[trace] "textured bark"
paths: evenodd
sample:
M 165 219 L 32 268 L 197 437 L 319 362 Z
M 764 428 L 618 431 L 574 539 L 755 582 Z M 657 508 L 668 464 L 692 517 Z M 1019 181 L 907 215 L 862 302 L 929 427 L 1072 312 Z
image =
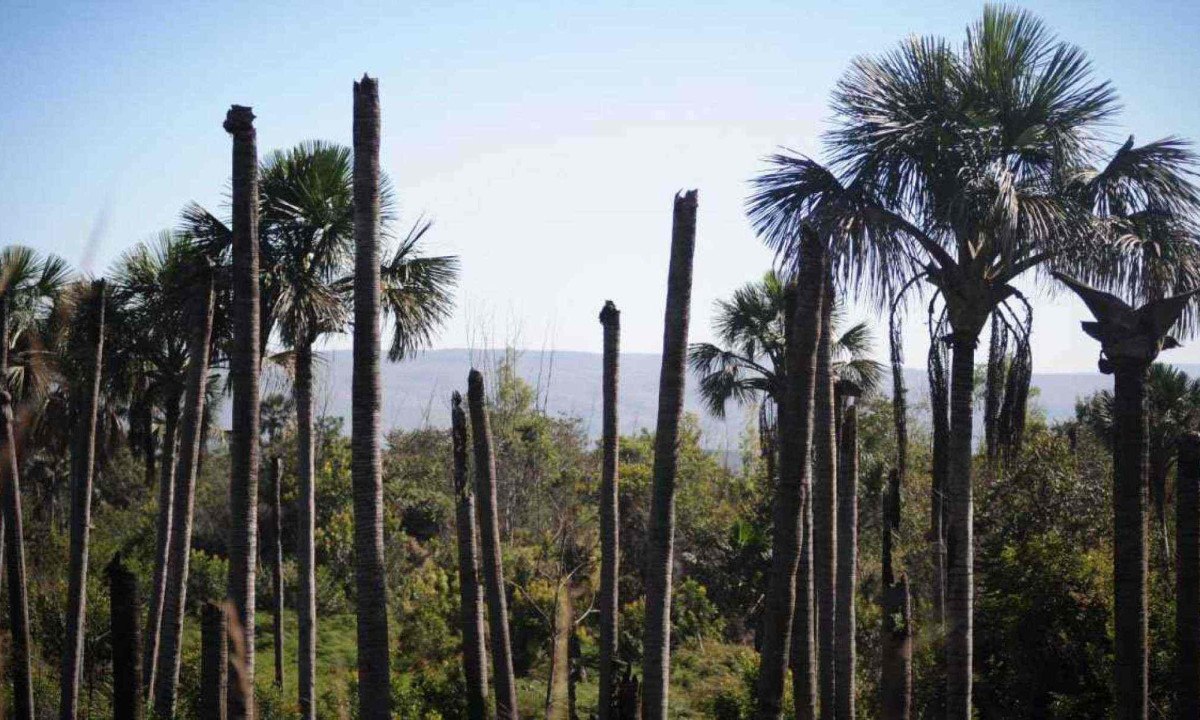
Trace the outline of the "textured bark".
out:
M 840 720 L 853 720 L 855 716 L 856 623 L 855 602 L 857 583 L 857 529 L 858 441 L 857 404 L 850 404 L 845 408 L 839 448 L 837 502 L 837 570 L 836 585 L 837 601 L 835 657 L 836 717 Z
M 60 717 L 64 720 L 74 720 L 78 714 L 79 686 L 83 660 L 87 597 L 87 580 L 92 488 L 95 461 L 96 419 L 99 401 L 105 328 L 105 282 L 101 280 L 93 284 L 96 319 L 90 335 L 87 361 L 89 373 L 88 382 L 73 389 L 75 410 L 72 427 L 70 552 L 65 644 L 61 662 Z
M 837 714 L 836 672 L 836 627 L 842 608 L 838 603 L 837 580 L 838 540 L 837 443 L 838 425 L 835 421 L 836 406 L 831 351 L 833 290 L 831 278 L 825 277 L 821 314 L 821 338 L 818 345 L 813 410 L 813 471 L 812 488 L 813 536 L 812 542 L 817 625 L 817 673 L 819 684 L 818 706 L 822 720 L 832 720 Z
M 226 610 L 221 604 L 209 602 L 203 606 L 201 617 L 201 656 L 200 689 L 198 694 L 197 715 L 200 720 L 225 720 L 227 715 L 228 673 L 228 642 L 229 632 Z
M 161 465 L 161 476 L 159 481 L 155 561 L 145 633 L 142 662 L 143 666 L 144 692 L 150 692 L 155 685 L 157 670 L 156 664 L 160 637 L 167 564 L 173 515 L 174 484 L 177 460 L 176 453 L 181 400 L 178 389 L 173 387 L 168 390 L 164 403 L 164 422 Z
M 814 626 L 810 612 L 795 623 L 798 574 L 805 584 L 800 590 L 801 615 L 806 601 L 811 609 L 812 576 L 801 571 L 801 565 L 811 562 L 810 504 L 811 494 L 810 460 L 813 438 L 813 409 L 817 359 L 827 262 L 823 242 L 807 234 L 802 244 L 794 300 L 790 302 L 786 340 L 786 384 L 779 410 L 779 480 L 773 505 L 773 550 L 762 620 L 763 638 L 760 656 L 756 717 L 764 720 L 780 718 L 789 658 L 793 659 L 797 718 L 811 720 L 815 710 L 812 639 Z M 794 623 L 798 647 L 792 653 Z
M 452 437 L 456 507 L 456 521 L 460 591 L 460 615 L 464 672 L 466 678 L 468 712 L 470 720 L 485 720 L 487 716 L 487 676 L 484 604 L 479 575 L 479 552 L 476 540 L 476 518 L 475 495 L 469 475 L 467 424 L 460 393 L 455 392 L 452 397 Z
M 598 720 L 609 720 L 613 717 L 615 664 L 617 656 L 619 613 L 619 445 L 618 408 L 619 376 L 620 312 L 610 300 L 601 311 L 600 320 L 603 327 L 602 390 L 602 471 L 600 493 L 601 568 L 598 604 L 600 628 Z
M 258 211 L 259 204 L 256 132 L 253 126 L 254 116 L 250 108 L 233 105 L 227 115 L 223 128 L 232 135 L 232 324 L 233 334 L 229 372 L 232 388 L 230 451 L 230 506 L 228 595 L 235 613 L 230 622 L 241 636 L 232 640 L 228 709 L 229 720 L 245 720 L 254 716 L 253 695 L 255 668 L 255 592 L 257 525 L 257 487 L 259 468 L 259 407 L 260 300 Z
M 3 466 L 0 470 L 4 475 L 2 490 L 6 553 L 5 557 L 8 591 L 11 672 L 13 687 L 13 707 L 16 720 L 32 720 L 35 716 L 31 668 L 31 649 L 20 483 L 16 453 L 11 396 L 5 391 L 0 391 L 0 439 L 3 443 Z
M 900 530 L 902 476 L 898 469 L 892 469 L 883 497 L 882 580 L 881 678 L 879 687 L 882 720 L 909 720 L 911 713 L 913 631 L 911 613 L 911 600 L 907 577 L 902 575 L 897 583 L 893 565 L 893 543 Z
M 1114 533 L 1115 695 L 1117 720 L 1143 720 L 1148 717 L 1148 621 L 1147 588 L 1148 560 L 1146 539 L 1147 521 L 1148 418 L 1146 411 L 1146 380 L 1149 362 L 1133 360 L 1114 363 Z
M 947 617 L 946 656 L 947 677 L 946 720 L 970 720 L 972 700 L 973 612 L 973 555 L 972 418 L 975 338 L 956 335 L 953 342 L 951 377 L 951 407 L 948 475 L 945 479 L 945 528 L 947 567 L 946 612 Z
M 295 375 L 293 386 L 297 417 L 297 468 L 299 487 L 297 502 L 297 551 L 299 578 L 297 605 L 298 628 L 297 667 L 298 701 L 302 720 L 315 720 L 315 675 L 317 630 L 315 564 L 315 455 L 313 441 L 312 372 L 312 351 L 310 342 L 301 342 L 295 347 Z
M 272 579 L 273 643 L 274 657 L 275 687 L 282 689 L 284 681 L 283 657 L 284 653 L 284 603 L 285 591 L 283 577 L 283 555 L 282 536 L 283 532 L 282 513 L 282 458 L 274 456 L 271 463 L 271 521 L 270 544 Z
M 169 543 L 160 635 L 153 689 L 153 711 L 156 718 L 162 719 L 175 717 L 182 639 L 182 628 L 185 608 L 197 466 L 200 443 L 200 426 L 205 400 L 205 391 L 209 369 L 209 357 L 213 318 L 213 284 L 210 276 L 203 291 L 198 292 L 193 317 L 193 334 L 190 341 L 186 399 L 184 406 L 179 456 L 176 466 L 171 531 Z
M 1177 674 L 1176 717 L 1182 719 L 1200 717 L 1200 434 L 1193 432 L 1184 435 L 1179 441 L 1176 495 L 1176 629 Z
M 986 455 L 990 467 L 994 467 L 995 462 L 999 455 L 999 447 L 1000 439 L 998 429 L 1005 379 L 1004 365 L 1006 354 L 1006 336 L 999 311 L 993 311 L 992 316 L 985 384 L 983 418 Z
M 570 720 L 570 643 L 574 623 L 572 598 L 569 583 L 560 587 L 556 596 L 555 609 L 550 645 L 550 670 L 547 691 L 546 720 Z
M 668 711 L 670 666 L 671 602 L 676 478 L 678 458 L 678 432 L 684 393 L 697 208 L 697 192 L 693 189 L 674 198 L 672 238 L 665 313 L 662 363 L 660 375 L 650 516 L 648 521 L 645 576 L 646 600 L 642 707 L 645 720 L 665 720 Z
M 118 555 L 107 568 L 110 593 L 110 629 L 112 649 L 113 720 L 141 720 L 142 712 L 141 662 L 138 656 L 141 648 L 138 623 L 140 613 L 137 577 L 125 567 Z
M 949 473 L 950 443 L 949 391 L 947 353 L 943 342 L 938 338 L 933 338 L 930 353 L 930 372 L 932 428 L 932 442 L 930 539 L 934 585 L 931 592 L 936 622 L 944 634 L 946 619 L 946 606 L 947 566 L 945 537 L 946 521 L 946 502 L 945 490 Z
M 475 491 L 480 503 L 479 530 L 482 553 L 482 566 L 489 617 L 497 720 L 516 720 L 518 712 L 510 639 L 497 508 L 495 459 L 488 413 L 485 404 L 483 376 L 473 368 L 468 375 L 468 406 L 470 414 L 474 461 Z
M 817 717 L 816 703 L 817 699 L 816 621 L 814 592 L 812 536 L 813 524 L 811 494 L 806 494 L 801 510 L 800 523 L 801 543 L 796 575 L 794 608 L 791 634 L 790 661 L 792 671 L 793 695 L 797 720 L 812 720 Z

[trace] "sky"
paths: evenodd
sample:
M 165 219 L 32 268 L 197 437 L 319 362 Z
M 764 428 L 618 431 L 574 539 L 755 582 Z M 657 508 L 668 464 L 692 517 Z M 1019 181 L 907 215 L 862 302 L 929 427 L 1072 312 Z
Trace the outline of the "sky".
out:
M 60 3 L 0 1 L 0 243 L 21 243 L 61 255 L 84 271 L 101 275 L 132 246 L 175 224 L 181 207 L 191 199 L 224 213 L 231 144 L 220 125 L 231 102 L 254 106 L 260 153 L 316 138 L 350 144 L 352 81 L 366 72 L 380 79 L 383 120 L 382 165 L 395 184 L 404 218 L 432 217 L 428 252 L 460 255 L 463 267 L 457 309 L 434 347 L 478 347 L 511 343 L 535 349 L 600 350 L 599 308 L 609 298 L 622 309 L 623 351 L 660 352 L 672 198 L 680 188 L 700 189 L 691 338 L 709 341 L 713 302 L 769 269 L 773 257 L 754 236 L 743 213 L 749 179 L 763 168 L 762 157 L 784 147 L 820 156 L 833 86 L 855 56 L 884 52 L 909 34 L 935 34 L 959 40 L 982 3 L 869 1 L 567 3 L 353 2 Z M 1200 140 L 1200 2 L 1027 2 L 1062 38 L 1089 50 L 1097 77 L 1112 79 L 1126 109 L 1109 130 L 1114 142 L 1174 135 Z M 1087 311 L 1067 295 L 1026 285 L 1035 298 L 1034 363 L 1038 372 L 1094 371 L 1098 348 L 1077 327 Z M 909 365 L 919 365 L 927 347 L 923 318 L 914 317 L 904 327 Z M 876 324 L 880 357 L 886 354 L 886 317 L 857 305 L 850 316 Z M 1200 362 L 1199 339 L 1168 355 L 1175 362 Z

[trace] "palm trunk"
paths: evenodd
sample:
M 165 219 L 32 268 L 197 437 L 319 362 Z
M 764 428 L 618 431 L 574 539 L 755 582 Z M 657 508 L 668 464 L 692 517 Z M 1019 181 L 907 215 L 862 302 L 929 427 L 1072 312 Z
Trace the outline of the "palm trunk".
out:
M 283 532 L 282 511 L 282 458 L 274 456 L 271 463 L 271 476 L 272 480 L 271 493 L 271 548 L 273 631 L 273 639 L 275 682 L 276 688 L 282 690 L 284 682 L 284 604 L 285 592 L 283 576 L 283 553 L 282 536 Z
M 228 643 L 229 631 L 225 606 L 208 601 L 203 607 L 201 615 L 201 665 L 197 715 L 200 720 L 225 720 L 227 716 L 228 673 Z
M 821 313 L 821 338 L 818 346 L 813 413 L 813 546 L 817 628 L 817 662 L 819 685 L 819 708 L 821 720 L 832 720 L 837 714 L 836 673 L 836 627 L 842 608 L 837 603 L 838 516 L 836 438 L 839 425 L 835 422 L 836 406 L 831 351 L 833 290 L 831 278 L 824 279 L 824 294 Z
M 902 477 L 898 468 L 891 471 L 883 502 L 882 573 L 882 612 L 880 702 L 882 720 L 909 720 L 911 713 L 913 632 L 911 618 L 911 600 L 907 577 L 902 575 L 897 583 L 893 566 L 893 542 L 900 532 L 901 512 L 901 491 Z
M 824 296 L 823 283 L 827 270 L 825 248 L 818 238 L 806 234 L 802 243 L 798 277 L 787 311 L 785 393 L 779 405 L 779 478 L 773 510 L 773 552 L 762 621 L 763 635 L 758 683 L 756 718 L 771 720 L 780 718 L 789 657 L 794 659 L 795 702 L 797 719 L 812 720 L 815 709 L 813 650 L 811 547 L 811 492 L 810 459 L 813 440 L 813 413 L 817 358 Z M 795 622 L 798 574 L 804 585 L 799 590 L 801 619 Z M 793 629 L 797 646 L 792 653 Z
M 858 443 L 857 404 L 850 404 L 845 408 L 839 449 L 837 501 L 838 514 L 837 519 L 837 567 L 836 590 L 837 594 L 836 639 L 836 717 L 840 720 L 855 720 L 856 625 L 855 601 L 857 585 L 857 527 Z
M 1147 585 L 1148 563 L 1146 539 L 1147 515 L 1148 420 L 1145 405 L 1148 362 L 1128 361 L 1114 364 L 1114 532 L 1115 700 L 1117 720 L 1145 720 L 1148 716 L 1148 662 Z
M 693 190 L 676 196 L 674 201 L 672 237 L 664 327 L 662 363 L 660 376 L 651 505 L 648 523 L 645 576 L 646 602 L 644 636 L 643 694 L 642 707 L 645 720 L 665 720 L 669 702 L 671 607 L 675 490 L 678 459 L 678 432 L 683 403 L 696 225 L 697 193 Z
M 603 413 L 602 426 L 602 470 L 600 499 L 601 567 L 599 607 L 600 628 L 598 720 L 610 720 L 613 714 L 614 698 L 614 675 L 617 653 L 619 614 L 619 468 L 618 463 L 619 441 L 618 415 L 620 312 L 610 300 L 599 315 L 603 327 L 602 392 Z
M 936 623 L 944 633 L 946 623 L 947 560 L 946 555 L 946 490 L 950 456 L 949 448 L 950 440 L 949 386 L 946 367 L 948 354 L 939 337 L 933 337 L 929 356 L 932 426 L 931 508 L 930 537 L 934 585 L 932 596 Z
M 92 285 L 97 314 L 88 359 L 90 374 L 89 382 L 76 388 L 74 425 L 71 458 L 72 482 L 69 574 L 65 645 L 62 657 L 60 708 L 61 720 L 74 720 L 78 714 L 79 686 L 83 660 L 83 648 L 86 623 L 87 579 L 92 487 L 95 459 L 96 419 L 99 402 L 105 327 L 105 283 L 102 279 Z
M 141 662 L 138 656 L 140 645 L 138 618 L 140 613 L 137 577 L 125 567 L 118 555 L 108 567 L 110 595 L 110 630 L 112 649 L 113 720 L 141 720 L 142 712 Z
M 295 349 L 295 376 L 293 386 L 297 420 L 297 469 L 299 481 L 299 491 L 297 500 L 299 587 L 297 602 L 298 630 L 297 665 L 298 675 L 297 682 L 301 720 L 315 720 L 315 678 L 317 630 L 315 560 L 315 455 L 313 441 L 312 374 L 312 351 L 310 342 L 301 342 Z
M 790 662 L 792 670 L 793 694 L 797 720 L 814 720 L 817 716 L 817 693 L 816 624 L 813 567 L 813 513 L 810 492 L 804 497 L 800 518 L 801 545 L 796 575 L 794 608 L 791 633 Z
M 232 314 L 233 340 L 230 355 L 230 378 L 233 390 L 230 451 L 230 506 L 228 595 L 233 605 L 234 617 L 229 620 L 236 630 L 230 653 L 228 712 L 229 720 L 246 720 L 254 717 L 253 694 L 255 667 L 255 595 L 257 520 L 257 487 L 259 468 L 259 383 L 260 301 L 258 209 L 258 163 L 253 113 L 249 107 L 233 105 L 227 115 L 223 128 L 232 135 L 232 266 Z
M 986 456 L 990 467 L 994 468 L 999 452 L 1000 440 L 999 425 L 1005 380 L 1004 364 L 1006 353 L 1006 336 L 999 311 L 993 311 L 992 315 L 987 367 L 986 372 L 983 415 Z
M 173 503 L 176 466 L 176 449 L 181 400 L 177 389 L 173 387 L 168 391 L 164 404 L 164 424 L 158 495 L 158 506 L 155 562 L 150 601 L 146 623 L 145 642 L 143 649 L 143 667 L 144 691 L 149 692 L 154 688 L 157 674 L 156 665 L 160 640 L 169 545 L 173 516 Z
M 353 122 L 354 167 L 354 235 L 355 241 L 352 446 L 352 469 L 355 527 L 355 574 L 357 597 L 358 696 L 360 720 L 385 720 L 390 717 L 390 662 L 383 526 L 383 500 L 380 447 L 380 254 L 378 233 L 380 221 L 380 110 L 377 80 L 365 76 L 354 85 Z
M 944 481 L 947 570 L 946 609 L 947 618 L 946 655 L 947 679 L 946 720 L 968 720 L 972 717 L 973 569 L 972 426 L 975 337 L 954 336 L 951 374 L 949 460 L 948 475 Z
M 210 345 L 213 321 L 213 285 L 211 275 L 205 281 L 206 287 L 196 295 L 194 331 L 190 342 L 186 400 L 183 415 L 179 457 L 176 467 L 172 517 L 158 653 L 155 663 L 157 669 L 152 690 L 154 716 L 161 720 L 175 717 L 190 551 L 197 465 L 200 441 L 199 430 L 205 402 L 205 388 L 208 378 Z
M 485 404 L 483 376 L 473 368 L 468 377 L 468 398 L 474 454 L 475 492 L 481 503 L 479 521 L 480 543 L 483 554 L 482 566 L 489 616 L 497 720 L 516 720 L 518 716 L 517 700 L 513 670 L 496 498 L 496 472 L 489 417 Z
M 461 395 L 455 391 L 452 397 L 452 434 L 460 595 L 460 615 L 464 671 L 467 687 L 468 713 L 470 720 L 487 720 L 487 677 L 484 606 L 479 577 L 479 552 L 476 540 L 476 516 L 475 497 L 469 477 L 466 416 L 461 406 Z
M 1175 460 L 1173 447 L 1158 447 L 1161 443 L 1152 443 L 1148 468 L 1149 478 L 1148 487 L 1155 517 L 1155 523 L 1160 545 L 1162 568 L 1166 578 L 1170 577 L 1173 556 L 1170 540 L 1170 530 L 1167 518 L 1167 486 L 1171 463 Z
M 550 664 L 546 709 L 546 720 L 571 720 L 570 711 L 570 642 L 574 621 L 570 586 L 567 580 L 556 594 L 551 643 Z
M 1192 432 L 1181 437 L 1178 448 L 1178 465 L 1176 495 L 1176 625 L 1177 679 L 1176 718 L 1200 718 L 1200 434 Z
M 5 558 L 8 588 L 11 646 L 10 654 L 12 669 L 14 715 L 17 720 L 33 720 L 35 715 L 31 671 L 31 648 L 20 484 L 10 394 L 0 390 L 0 419 L 3 425 L 1 439 L 5 454 L 2 471 L 6 476 L 2 488 L 5 538 L 4 542 L 8 549 Z

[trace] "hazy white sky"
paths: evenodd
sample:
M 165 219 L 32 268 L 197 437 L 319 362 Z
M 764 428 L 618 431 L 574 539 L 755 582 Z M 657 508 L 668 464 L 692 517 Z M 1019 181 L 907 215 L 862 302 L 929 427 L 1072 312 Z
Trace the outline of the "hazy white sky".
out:
M 425 212 L 436 220 L 430 250 L 462 255 L 464 271 L 458 311 L 437 346 L 459 347 L 506 339 L 516 335 L 525 346 L 591 351 L 600 347 L 599 308 L 609 298 L 622 308 L 625 350 L 659 351 L 672 195 L 679 188 L 700 188 L 692 339 L 707 339 L 712 302 L 765 271 L 772 259 L 749 230 L 741 206 L 762 156 L 782 145 L 817 154 L 831 88 L 853 56 L 887 49 L 909 33 L 939 33 L 957 39 L 983 6 L 971 2 L 923 2 L 557 3 L 209 3 L 178 8 L 167 3 L 36 4 L 0 0 L 0 239 L 53 251 L 94 272 L 102 272 L 129 246 L 172 224 L 188 199 L 219 208 L 229 168 L 229 140 L 220 128 L 226 107 L 233 102 L 255 106 L 261 152 L 311 138 L 350 142 L 351 81 L 365 70 L 381 79 L 384 160 L 409 219 Z M 1195 3 L 1105 1 L 1028 3 L 1064 37 L 1090 50 L 1099 76 L 1112 78 L 1128 109 L 1111 131 L 1118 141 L 1131 131 L 1144 141 L 1170 133 L 1200 139 L 1200 95 L 1196 90 L 1200 12 Z M 1085 310 L 1068 297 L 1042 295 L 1036 305 L 1034 359 L 1038 371 L 1094 370 L 1097 347 L 1077 329 Z M 925 327 L 915 320 L 906 328 L 910 365 L 923 359 Z M 1200 341 L 1172 353 L 1176 361 L 1200 362 Z M 860 308 L 856 315 L 879 321 L 881 354 L 886 320 Z

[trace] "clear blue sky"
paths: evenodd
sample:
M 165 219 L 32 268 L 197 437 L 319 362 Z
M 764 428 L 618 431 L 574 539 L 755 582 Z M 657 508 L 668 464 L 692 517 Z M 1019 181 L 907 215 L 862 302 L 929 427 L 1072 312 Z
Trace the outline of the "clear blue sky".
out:
M 518 339 L 526 346 L 587 350 L 599 348 L 598 309 L 610 297 L 622 308 L 626 350 L 659 350 L 672 192 L 687 186 L 701 189 L 692 338 L 707 339 L 711 302 L 767 269 L 771 258 L 748 229 L 742 210 L 747 180 L 778 145 L 818 153 L 830 89 L 853 56 L 885 50 L 905 35 L 935 33 L 958 39 L 983 5 L 958 2 L 844 2 L 436 3 L 32 3 L 4 1 L 0 42 L 0 241 L 30 244 L 100 273 L 132 244 L 173 223 L 188 199 L 220 208 L 229 168 L 229 141 L 220 125 L 229 103 L 250 104 L 257 112 L 261 152 L 313 137 L 350 142 L 351 81 L 365 71 L 381 78 L 384 162 L 410 218 L 424 211 L 436 219 L 431 250 L 461 254 L 465 268 L 458 313 L 439 339 L 440 348 Z M 1200 3 L 1106 1 L 1028 3 L 1064 37 L 1090 51 L 1098 75 L 1113 79 L 1127 109 L 1113 129 L 1114 139 L 1133 131 L 1142 141 L 1170 133 L 1200 140 Z M 1067 298 L 1040 296 L 1034 361 L 1039 371 L 1094 369 L 1097 348 L 1077 329 L 1084 309 Z M 908 357 L 922 358 L 924 329 L 913 322 Z M 1176 361 L 1200 362 L 1200 340 L 1170 355 Z

